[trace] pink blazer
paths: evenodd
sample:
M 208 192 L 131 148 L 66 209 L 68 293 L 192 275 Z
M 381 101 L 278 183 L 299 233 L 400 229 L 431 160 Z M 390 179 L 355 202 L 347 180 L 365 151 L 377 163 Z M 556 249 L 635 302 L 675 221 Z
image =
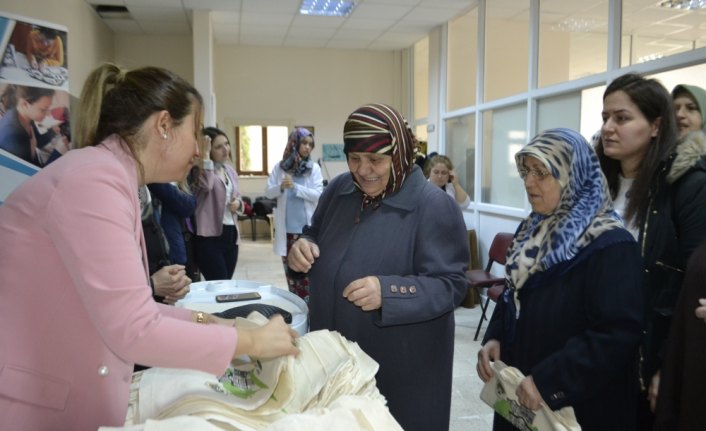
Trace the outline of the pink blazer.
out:
M 222 373 L 229 364 L 237 342 L 236 331 L 226 326 L 192 324 L 189 310 L 158 304 L 152 298 L 146 272 L 146 262 L 137 191 L 137 167 L 121 140 L 112 136 L 99 146 L 71 151 L 25 182 L 9 196 L 0 209 L 0 425 L 7 430 L 95 430 L 101 426 L 122 426 L 126 414 L 133 362 L 154 366 L 197 369 L 215 374 Z
M 223 231 L 223 218 L 226 205 L 226 187 L 215 173 L 213 167 L 214 163 L 212 161 L 204 164 L 208 166 L 201 173 L 195 193 L 197 204 L 195 210 L 195 214 L 197 235 L 208 237 L 216 237 L 221 235 Z M 229 164 L 225 164 L 225 170 L 228 177 L 233 185 L 233 196 L 237 199 L 241 198 L 238 181 L 238 176 L 234 168 Z M 236 221 L 235 225 L 236 233 L 236 244 L 239 244 L 240 237 L 237 218 L 234 214 Z

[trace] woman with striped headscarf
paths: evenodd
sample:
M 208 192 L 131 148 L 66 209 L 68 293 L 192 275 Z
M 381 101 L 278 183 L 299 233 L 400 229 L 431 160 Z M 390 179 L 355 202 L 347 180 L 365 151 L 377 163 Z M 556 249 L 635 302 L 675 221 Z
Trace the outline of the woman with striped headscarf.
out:
M 344 127 L 344 148 L 350 173 L 339 175 L 331 181 L 322 195 L 310 226 L 293 246 L 289 256 L 289 268 L 310 274 L 310 328 L 336 330 L 357 344 L 381 365 L 376 378 L 381 393 L 386 397 L 391 413 L 406 431 L 448 429 L 450 408 L 455 326 L 453 311 L 463 298 L 467 288 L 464 274 L 469 258 L 465 225 L 458 205 L 439 188 L 426 181 L 419 167 L 413 163 L 413 137 L 403 117 L 391 107 L 379 103 L 360 107 L 348 117 Z
M 643 322 L 640 257 L 638 247 L 614 210 L 605 179 L 594 150 L 579 133 L 568 129 L 550 129 L 539 134 L 515 155 L 518 172 L 523 181 L 533 211 L 519 226 L 509 251 L 506 266 L 506 289 L 496 306 L 478 356 L 477 372 L 483 381 L 488 381 L 494 374 L 489 362 L 499 359 L 521 371 L 525 376 L 516 393 L 521 406 L 537 411 L 543 403 L 554 411 L 571 405 L 583 430 L 634 430 L 636 414 L 637 351 Z M 496 415 L 493 430 L 515 430 L 510 422 Z

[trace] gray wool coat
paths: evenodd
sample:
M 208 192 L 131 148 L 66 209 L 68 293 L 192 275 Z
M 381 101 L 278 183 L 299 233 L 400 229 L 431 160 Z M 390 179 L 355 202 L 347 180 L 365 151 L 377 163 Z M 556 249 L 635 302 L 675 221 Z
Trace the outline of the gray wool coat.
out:
M 310 328 L 335 330 L 356 343 L 381 366 L 376 377 L 378 387 L 387 400 L 391 413 L 406 431 L 423 430 L 447 430 L 449 425 L 455 323 L 453 311 L 460 303 L 467 289 L 465 274 L 469 259 L 466 228 L 458 205 L 438 187 L 426 181 L 418 167 L 414 166 L 413 170 L 397 193 L 385 198 L 377 209 L 369 207 L 361 212 L 361 194 L 354 186 L 351 174 L 345 173 L 333 179 L 322 195 L 310 226 L 303 234 L 320 247 L 320 256 L 310 270 Z M 351 281 L 368 276 L 377 276 L 381 283 L 382 308 L 374 311 L 364 311 L 343 297 L 341 292 Z

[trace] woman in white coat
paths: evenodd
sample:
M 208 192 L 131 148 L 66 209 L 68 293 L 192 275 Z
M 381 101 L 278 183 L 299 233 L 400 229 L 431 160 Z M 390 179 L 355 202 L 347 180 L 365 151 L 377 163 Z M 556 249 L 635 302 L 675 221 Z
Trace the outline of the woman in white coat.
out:
M 309 294 L 309 284 L 308 277 L 304 274 L 292 273 L 287 264 L 287 256 L 292 245 L 300 236 L 304 227 L 309 224 L 323 189 L 323 179 L 319 165 L 311 160 L 310 156 L 315 145 L 312 133 L 304 128 L 295 128 L 289 136 L 283 155 L 282 161 L 275 166 L 269 176 L 266 191 L 266 198 L 277 198 L 277 204 L 274 210 L 275 234 L 274 243 L 274 250 L 282 259 L 289 290 L 307 301 Z

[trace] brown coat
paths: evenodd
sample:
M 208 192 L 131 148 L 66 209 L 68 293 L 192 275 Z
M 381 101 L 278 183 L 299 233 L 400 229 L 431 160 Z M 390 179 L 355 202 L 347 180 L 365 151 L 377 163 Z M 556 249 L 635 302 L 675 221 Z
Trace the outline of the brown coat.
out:
M 706 420 L 703 415 L 703 409 L 706 404 L 706 323 L 695 316 L 694 311 L 699 306 L 698 299 L 706 297 L 706 242 L 703 242 L 692 254 L 688 264 L 684 281 L 674 313 L 665 361 L 662 368 L 655 422 L 655 430 L 675 431 L 706 430 Z

